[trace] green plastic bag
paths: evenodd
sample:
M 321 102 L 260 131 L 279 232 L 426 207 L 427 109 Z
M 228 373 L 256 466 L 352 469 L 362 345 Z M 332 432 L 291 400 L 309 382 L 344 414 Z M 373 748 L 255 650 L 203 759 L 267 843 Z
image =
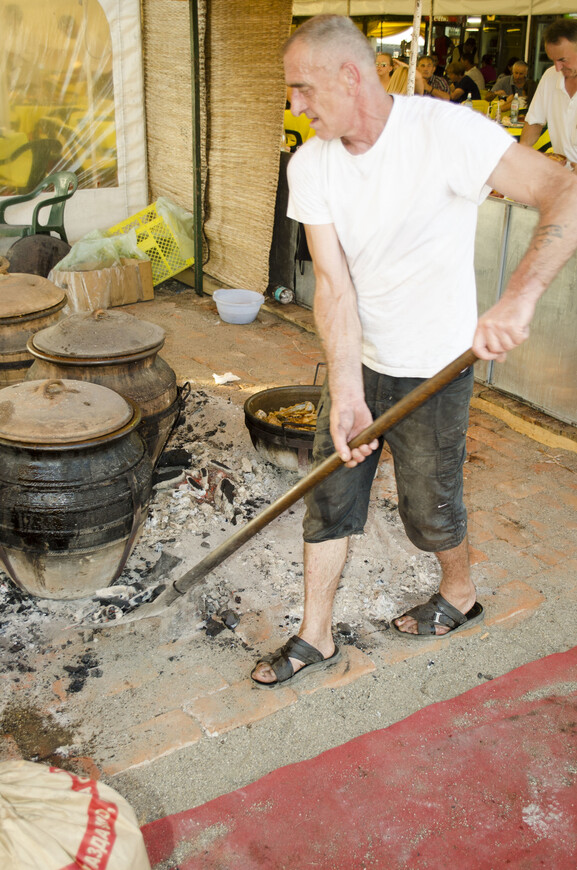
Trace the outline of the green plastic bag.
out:
M 160 196 L 155 203 L 158 215 L 162 218 L 173 234 L 183 261 L 194 257 L 194 218 L 192 214 L 168 199 Z
M 92 231 L 86 235 L 72 246 L 70 252 L 54 267 L 54 271 L 84 271 L 99 270 L 119 265 L 122 258 L 148 259 L 145 253 L 138 247 L 137 242 L 136 230 L 134 228 L 126 233 L 108 237 L 99 230 Z

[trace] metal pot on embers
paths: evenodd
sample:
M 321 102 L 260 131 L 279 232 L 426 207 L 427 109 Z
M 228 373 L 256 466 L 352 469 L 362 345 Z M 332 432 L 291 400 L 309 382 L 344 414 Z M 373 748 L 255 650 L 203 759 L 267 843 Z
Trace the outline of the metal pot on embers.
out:
M 0 388 L 22 381 L 33 362 L 33 358 L 27 347 L 27 343 L 33 334 L 54 324 L 63 316 L 63 310 L 67 300 L 65 292 L 50 281 L 40 276 L 15 273 L 0 276 Z
M 68 599 L 85 597 L 114 581 L 120 574 L 143 526 L 151 490 L 152 464 L 143 440 L 137 431 L 141 413 L 135 404 L 106 387 L 82 381 L 40 380 L 10 386 L 0 390 L 0 559 L 15 584 L 28 593 L 45 598 Z
M 158 354 L 164 343 L 165 333 L 161 327 L 139 319 L 125 312 L 98 309 L 93 312 L 79 312 L 69 316 L 57 324 L 34 335 L 28 343 L 28 349 L 35 359 L 26 379 L 61 378 L 83 380 L 105 386 L 136 402 L 142 411 L 141 431 L 153 463 L 155 464 L 172 430 L 181 406 L 175 373 Z
M 274 388 L 258 392 L 245 401 L 244 405 L 245 423 L 249 431 L 252 443 L 259 454 L 276 466 L 296 472 L 302 476 L 308 472 L 312 464 L 312 454 L 314 435 L 314 429 L 308 430 L 292 428 L 288 425 L 277 425 L 258 418 L 257 411 L 268 413 L 290 406 L 309 401 L 318 409 L 321 390 L 321 386 L 313 385 L 299 385 Z

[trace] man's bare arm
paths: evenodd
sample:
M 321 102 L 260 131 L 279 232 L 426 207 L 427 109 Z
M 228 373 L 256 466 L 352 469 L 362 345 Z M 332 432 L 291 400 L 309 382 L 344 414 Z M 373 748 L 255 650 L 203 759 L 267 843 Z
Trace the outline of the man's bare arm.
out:
M 521 133 L 520 144 L 531 147 L 536 143 L 540 136 L 544 126 L 540 124 L 525 124 Z
M 500 192 L 518 201 L 539 208 L 539 221 L 527 251 L 511 277 L 501 299 L 479 319 L 472 347 L 480 358 L 503 360 L 507 352 L 523 342 L 529 336 L 529 325 L 534 313 L 536 303 L 553 279 L 577 248 L 577 180 L 572 173 L 535 151 L 515 145 L 508 149 L 487 183 Z
M 344 461 L 353 466 L 364 459 L 377 446 L 376 442 L 358 448 L 351 454 L 347 442 L 371 423 L 372 418 L 364 400 L 361 355 L 362 332 L 358 313 L 356 291 L 352 283 L 345 256 L 333 224 L 321 225 L 309 225 L 305 227 L 308 245 L 312 257 L 315 275 L 314 313 L 316 325 L 326 353 L 330 381 L 331 403 L 331 432 L 336 449 Z

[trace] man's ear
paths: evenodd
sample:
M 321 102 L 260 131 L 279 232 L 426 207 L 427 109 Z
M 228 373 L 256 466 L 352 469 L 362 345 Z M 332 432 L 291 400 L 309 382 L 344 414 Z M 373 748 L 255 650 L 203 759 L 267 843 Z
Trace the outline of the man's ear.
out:
M 349 61 L 342 64 L 340 71 L 340 75 L 343 82 L 351 94 L 356 93 L 360 87 L 361 77 L 359 70 L 355 64 Z

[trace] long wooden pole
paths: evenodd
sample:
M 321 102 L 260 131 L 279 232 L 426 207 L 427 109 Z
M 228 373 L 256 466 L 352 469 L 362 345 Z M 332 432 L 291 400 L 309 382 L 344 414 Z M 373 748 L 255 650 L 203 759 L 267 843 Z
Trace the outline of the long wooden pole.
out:
M 104 628 L 122 625 L 145 618 L 157 617 L 177 599 L 204 580 L 207 575 L 267 525 L 291 506 L 310 490 L 343 464 L 339 455 L 335 452 L 309 473 L 278 499 L 222 543 L 191 569 L 168 585 L 154 601 L 141 605 L 121 619 L 102 623 L 89 623 L 95 628 Z M 352 448 L 371 442 L 407 416 L 453 380 L 459 374 L 477 361 L 477 357 L 471 348 L 430 379 L 425 380 L 405 397 L 377 419 L 348 444 Z
M 296 502 L 306 493 L 326 478 L 343 463 L 338 453 L 335 452 L 309 473 L 278 499 L 222 543 L 199 563 L 173 583 L 176 594 L 173 597 L 183 594 L 257 533 Z M 472 350 L 468 350 L 434 376 L 424 381 L 406 396 L 378 418 L 368 427 L 351 441 L 349 446 L 353 448 L 370 442 L 399 422 L 448 384 L 461 372 L 478 359 Z
M 420 33 L 420 29 L 422 13 L 422 0 L 416 0 L 413 22 L 413 29 L 410 53 L 409 66 L 407 85 L 407 94 L 410 96 L 414 95 L 416 66 L 418 54 L 418 41 Z

